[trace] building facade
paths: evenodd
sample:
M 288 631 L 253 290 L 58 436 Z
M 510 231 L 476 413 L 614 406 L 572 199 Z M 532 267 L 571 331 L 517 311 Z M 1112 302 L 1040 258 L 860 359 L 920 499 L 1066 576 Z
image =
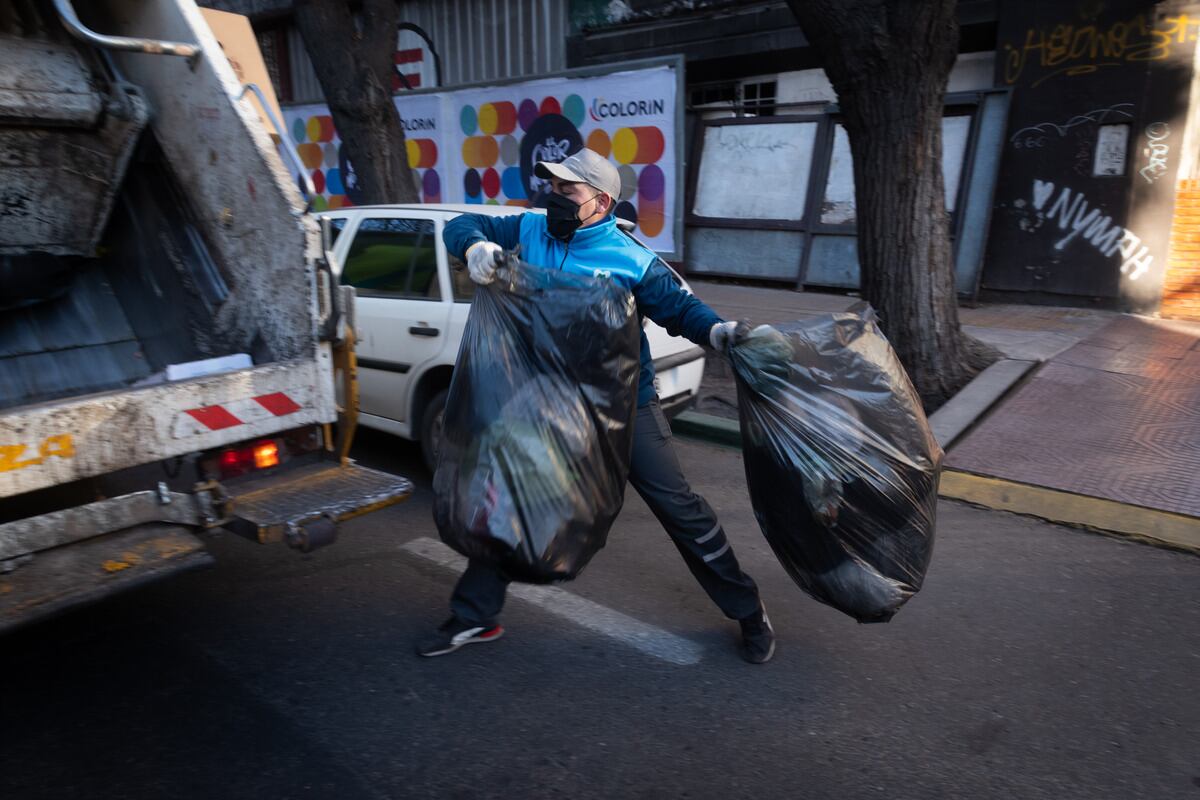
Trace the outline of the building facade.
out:
M 943 127 L 947 211 L 951 214 L 957 287 L 963 297 L 1092 306 L 1200 318 L 1200 93 L 1196 70 L 1200 4 L 1171 0 L 964 0 L 959 3 L 960 51 L 948 88 Z M 850 289 L 858 286 L 854 191 L 848 142 L 838 114 L 837 99 L 786 3 L 774 0 L 403 0 L 397 46 L 398 90 L 461 86 L 616 65 L 658 56 L 683 56 L 687 80 L 683 97 L 683 268 L 694 274 L 734 277 L 800 287 Z M 290 20 L 290 3 L 279 0 L 220 0 L 208 4 L 251 16 L 282 103 L 318 102 L 321 92 Z M 787 154 L 760 163 L 744 154 L 755 151 Z

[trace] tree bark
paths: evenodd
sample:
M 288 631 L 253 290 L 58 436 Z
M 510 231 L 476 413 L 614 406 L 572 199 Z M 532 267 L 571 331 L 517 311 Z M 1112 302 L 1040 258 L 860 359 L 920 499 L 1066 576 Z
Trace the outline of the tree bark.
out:
M 409 164 L 405 134 L 391 91 L 398 10 L 395 0 L 364 0 L 356 25 L 348 0 L 297 0 L 294 5 L 295 20 L 330 109 L 334 125 L 352 162 L 362 203 L 369 204 L 420 202 L 415 180 Z
M 937 408 L 997 357 L 996 351 L 962 333 L 959 321 L 942 171 L 941 124 L 945 90 L 958 47 L 956 0 L 789 0 L 789 5 L 811 45 L 816 49 L 837 95 L 853 158 L 857 213 L 857 241 L 863 297 L 879 312 L 883 329 L 908 372 L 927 410 Z

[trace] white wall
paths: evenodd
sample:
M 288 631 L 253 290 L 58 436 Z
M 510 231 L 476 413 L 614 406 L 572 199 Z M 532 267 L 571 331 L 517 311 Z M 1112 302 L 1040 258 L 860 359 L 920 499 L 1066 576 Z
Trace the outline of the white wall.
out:
M 782 110 L 797 113 L 802 113 L 821 110 L 825 104 L 837 102 L 837 97 L 823 70 L 819 69 L 784 72 L 774 76 L 766 75 L 743 79 L 742 83 L 752 83 L 775 79 L 777 83 L 777 104 L 792 107 Z M 990 52 L 960 54 L 951 72 L 947 93 L 974 91 L 991 88 L 993 83 L 995 53 Z

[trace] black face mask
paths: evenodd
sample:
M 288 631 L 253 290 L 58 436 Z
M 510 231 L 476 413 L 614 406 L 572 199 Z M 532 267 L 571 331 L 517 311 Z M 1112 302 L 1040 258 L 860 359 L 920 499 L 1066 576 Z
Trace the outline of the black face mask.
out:
M 563 242 L 569 242 L 577 230 L 583 223 L 578 216 L 580 204 L 556 193 L 550 193 L 546 198 L 547 218 L 547 228 L 550 235 Z

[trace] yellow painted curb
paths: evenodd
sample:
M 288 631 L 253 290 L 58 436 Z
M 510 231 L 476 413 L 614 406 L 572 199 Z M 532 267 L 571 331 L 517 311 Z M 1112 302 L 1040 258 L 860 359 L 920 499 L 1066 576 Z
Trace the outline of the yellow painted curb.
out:
M 945 498 L 962 500 L 994 509 L 1036 516 L 1053 522 L 1080 525 L 1144 541 L 1183 549 L 1200 554 L 1200 518 L 1163 511 L 1031 485 L 951 470 L 943 470 L 938 493 Z

